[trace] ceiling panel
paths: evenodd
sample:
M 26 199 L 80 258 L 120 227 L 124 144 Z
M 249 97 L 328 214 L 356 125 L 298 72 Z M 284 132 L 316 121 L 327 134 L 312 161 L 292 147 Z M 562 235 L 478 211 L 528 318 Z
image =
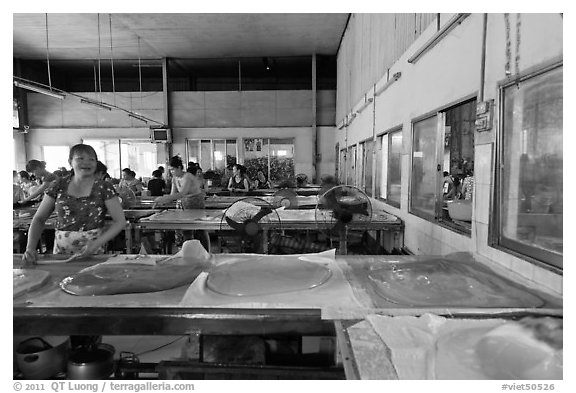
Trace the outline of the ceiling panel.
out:
M 174 14 L 50 14 L 13 14 L 13 57 L 24 59 L 46 59 L 48 53 L 51 60 L 72 60 L 108 58 L 121 59 L 147 59 L 168 57 L 177 58 L 205 58 L 308 55 L 313 54 L 336 55 L 349 14 Z

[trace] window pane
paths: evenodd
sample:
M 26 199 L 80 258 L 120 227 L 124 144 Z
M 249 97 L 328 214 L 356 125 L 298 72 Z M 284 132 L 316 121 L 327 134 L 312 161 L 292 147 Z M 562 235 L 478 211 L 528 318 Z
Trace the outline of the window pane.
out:
M 375 176 L 375 197 L 381 197 L 381 190 L 382 178 L 381 180 L 382 172 L 382 136 L 377 137 L 376 145 L 375 150 L 376 148 L 376 153 Z
M 294 139 L 270 139 L 270 180 L 273 182 L 279 182 L 287 180 L 295 182 L 294 155 Z
M 508 87 L 504 91 L 503 163 L 501 205 L 501 239 L 513 242 L 512 248 L 537 257 L 544 255 L 543 259 L 557 264 L 563 253 L 563 109 L 563 71 L 561 67 L 554 70 L 522 82 L 517 86 Z
M 346 164 L 346 184 L 349 185 L 354 185 L 355 183 L 356 153 L 356 146 L 352 146 L 348 148 Z
M 145 181 L 150 178 L 153 171 L 157 169 L 157 144 L 143 141 L 133 141 L 121 140 L 121 163 L 123 167 L 127 167 L 136 172 L 136 178 L 143 178 Z
M 246 138 L 244 141 L 244 165 L 247 169 L 247 174 L 251 180 L 255 180 L 258 170 L 262 170 L 264 173 L 268 173 L 268 154 L 269 152 L 268 139 L 258 138 Z
M 373 161 L 373 151 L 374 141 L 370 140 L 365 143 L 365 155 L 364 173 L 365 171 L 364 184 L 365 192 L 370 196 L 372 196 L 372 182 L 373 164 L 372 159 Z
M 188 159 L 186 163 L 192 161 L 198 163 L 200 159 L 200 140 L 187 140 L 187 144 L 188 148 L 187 150 L 188 154 Z
M 388 190 L 387 201 L 393 205 L 400 206 L 401 192 L 401 163 L 402 141 L 402 130 L 388 134 L 390 135 L 388 158 Z
M 120 154 L 119 143 L 118 139 L 99 140 L 93 139 L 84 139 L 83 143 L 87 144 L 93 147 L 97 153 L 98 159 L 106 165 L 110 176 L 117 179 L 121 178 Z
M 237 163 L 237 141 L 235 140 L 226 140 L 226 165 L 233 165 Z
M 357 170 L 355 178 L 356 180 L 356 184 L 355 184 L 358 188 L 363 189 L 364 187 L 364 164 L 365 158 L 364 154 L 365 150 L 365 146 L 364 142 L 363 142 L 358 145 L 357 160 Z
M 387 198 L 388 183 L 389 167 L 389 158 L 388 160 L 389 152 L 389 135 L 387 134 L 382 136 L 382 157 L 383 157 L 381 165 L 381 174 L 380 181 L 382 186 L 380 192 L 379 197 L 385 199 Z
M 436 155 L 437 121 L 436 116 L 414 123 L 413 134 L 412 168 L 411 185 L 411 212 L 417 212 L 434 217 L 435 209 L 435 195 L 437 186 Z
M 339 172 L 339 177 L 338 179 L 340 184 L 345 184 L 346 160 L 346 149 L 341 149 L 340 152 L 339 167 L 340 165 Z
M 70 169 L 68 161 L 70 148 L 69 146 L 42 146 L 43 154 L 43 159 L 46 163 L 46 169 L 50 172 L 57 170 L 61 167 L 65 168 Z
M 196 161 L 194 162 L 198 163 L 203 170 L 204 171 L 211 169 L 212 165 L 211 166 L 212 160 L 212 150 L 211 144 L 212 146 L 212 140 L 201 140 L 201 146 L 200 161 Z
M 216 173 L 222 174 L 224 173 L 224 169 L 226 165 L 226 154 L 225 156 L 226 149 L 225 144 L 225 140 L 214 140 L 214 169 Z M 211 168 L 203 169 L 205 171 Z

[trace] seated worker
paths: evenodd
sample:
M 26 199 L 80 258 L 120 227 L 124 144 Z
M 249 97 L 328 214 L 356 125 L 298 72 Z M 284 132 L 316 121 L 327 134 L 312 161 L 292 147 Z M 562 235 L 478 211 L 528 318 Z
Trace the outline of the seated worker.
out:
M 25 203 L 35 199 L 43 194 L 48 187 L 58 179 L 58 177 L 52 173 L 48 172 L 46 169 L 46 163 L 42 161 L 34 160 L 30 160 L 26 166 L 26 171 L 33 174 L 36 178 L 41 180 L 42 184 L 34 190 L 30 190 L 30 194 L 21 202 Z
M 232 192 L 236 192 L 247 193 L 250 189 L 249 182 L 248 178 L 246 174 L 246 169 L 243 165 L 235 164 L 232 169 L 233 169 L 233 175 L 230 179 L 228 185 L 228 189 Z
M 270 183 L 266 176 L 262 170 L 257 171 L 257 178 L 255 181 L 255 188 L 258 189 L 268 189 L 272 188 Z
M 205 194 L 201 187 L 200 180 L 189 172 L 185 172 L 181 157 L 175 156 L 170 159 L 168 168 L 172 176 L 172 188 L 170 194 L 159 197 L 155 199 L 155 205 L 163 205 L 176 200 L 180 200 L 183 209 L 204 209 L 204 205 Z M 209 253 L 210 249 L 210 243 L 208 233 L 204 231 L 183 231 L 184 239 L 187 240 L 191 239 L 193 233 L 197 236 L 204 247 Z
M 443 171 L 443 199 L 446 200 L 451 200 L 455 198 L 457 188 L 454 183 L 452 177 L 447 171 Z
M 166 182 L 162 177 L 162 173 L 159 169 L 152 171 L 152 179 L 148 183 L 148 189 L 151 196 L 160 196 L 164 195 L 164 190 L 166 187 Z
M 142 195 L 143 185 L 141 181 L 135 177 L 136 173 L 129 168 L 124 168 L 122 171 L 122 175 L 123 177 L 119 184 L 119 188 L 127 188 L 134 192 L 135 195 L 138 196 Z
M 122 231 L 126 225 L 125 216 L 114 188 L 110 183 L 96 178 L 97 154 L 91 146 L 83 144 L 77 144 L 71 148 L 69 155 L 69 163 L 73 169 L 72 175 L 55 180 L 47 190 L 30 226 L 27 244 L 23 259 L 25 265 L 34 264 L 37 260 L 36 246 L 43 230 L 46 221 L 53 211 L 56 210 L 57 220 L 54 247 L 54 254 L 75 254 L 80 258 L 104 252 L 106 244 Z M 106 212 L 112 217 L 112 226 L 105 226 Z
M 18 174 L 19 182 L 20 186 L 22 189 L 24 193 L 24 197 L 26 197 L 30 195 L 30 188 L 36 184 L 30 179 L 30 175 L 25 171 L 20 171 Z
M 95 176 L 100 180 L 111 180 L 111 176 L 108 174 L 107 170 L 107 166 L 100 161 L 97 161 L 97 164 Z

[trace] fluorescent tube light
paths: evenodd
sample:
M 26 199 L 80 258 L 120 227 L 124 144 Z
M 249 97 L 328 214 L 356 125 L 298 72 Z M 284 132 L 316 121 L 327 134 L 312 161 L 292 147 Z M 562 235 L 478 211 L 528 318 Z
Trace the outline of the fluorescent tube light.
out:
M 25 83 L 18 81 L 14 81 L 14 85 L 17 87 L 25 89 L 46 95 L 55 98 L 62 99 L 62 101 L 65 97 L 65 95 L 57 92 L 51 91 L 51 90 Z
M 144 118 L 139 115 L 132 113 L 128 113 L 129 117 L 131 117 L 141 121 L 147 124 L 148 123 L 147 119 Z
M 469 13 L 461 13 L 454 15 L 454 17 L 446 23 L 444 27 L 435 33 L 414 55 L 408 59 L 408 63 L 414 63 L 422 56 L 439 42 L 452 30 L 465 19 L 471 14 Z
M 86 104 L 97 106 L 102 109 L 106 109 L 110 111 L 111 111 L 112 108 L 104 103 L 101 103 L 99 102 L 86 99 L 81 99 L 80 102 Z
M 396 72 L 395 74 L 394 72 L 392 79 L 389 80 L 376 91 L 375 94 L 377 96 L 387 89 L 395 82 L 401 77 L 402 73 L 400 72 Z
M 368 98 L 362 106 L 357 109 L 357 112 L 360 113 L 366 108 L 368 107 L 371 102 L 372 104 L 373 99 L 372 97 L 370 98 Z

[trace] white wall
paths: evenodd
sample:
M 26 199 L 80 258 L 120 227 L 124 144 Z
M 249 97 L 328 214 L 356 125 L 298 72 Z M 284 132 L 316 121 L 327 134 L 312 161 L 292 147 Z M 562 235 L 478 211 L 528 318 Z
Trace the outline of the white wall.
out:
M 557 294 L 562 294 L 562 276 L 513 255 L 489 246 L 488 231 L 490 212 L 490 203 L 494 185 L 494 149 L 499 121 L 496 109 L 493 131 L 475 134 L 475 177 L 476 183 L 471 237 L 459 234 L 408 213 L 409 184 L 411 149 L 411 126 L 413 119 L 471 96 L 477 95 L 480 87 L 480 66 L 482 42 L 482 14 L 472 14 L 414 64 L 406 62 L 436 31 L 436 26 L 430 26 L 390 69 L 390 76 L 397 72 L 402 72 L 401 78 L 376 98 L 374 102 L 354 119 L 349 126 L 337 131 L 336 140 L 341 146 L 352 145 L 371 136 L 373 131 L 372 118 L 375 114 L 375 131 L 379 133 L 399 125 L 403 125 L 402 196 L 400 209 L 383 204 L 386 210 L 399 216 L 405 223 L 405 245 L 416 254 L 443 254 L 459 251 L 471 252 L 481 261 L 493 267 L 501 269 L 517 281 Z M 561 56 L 563 52 L 562 19 L 559 14 L 521 14 L 520 49 L 519 67 L 520 72 Z M 484 100 L 494 99 L 498 109 L 498 82 L 505 80 L 505 63 L 506 33 L 503 14 L 489 14 L 487 29 L 487 49 Z M 516 14 L 510 14 L 512 71 L 514 67 L 516 40 Z M 376 89 L 387 81 L 384 74 L 383 79 L 377 83 Z M 369 98 L 372 91 L 366 91 Z M 359 103 L 351 103 L 357 108 Z

